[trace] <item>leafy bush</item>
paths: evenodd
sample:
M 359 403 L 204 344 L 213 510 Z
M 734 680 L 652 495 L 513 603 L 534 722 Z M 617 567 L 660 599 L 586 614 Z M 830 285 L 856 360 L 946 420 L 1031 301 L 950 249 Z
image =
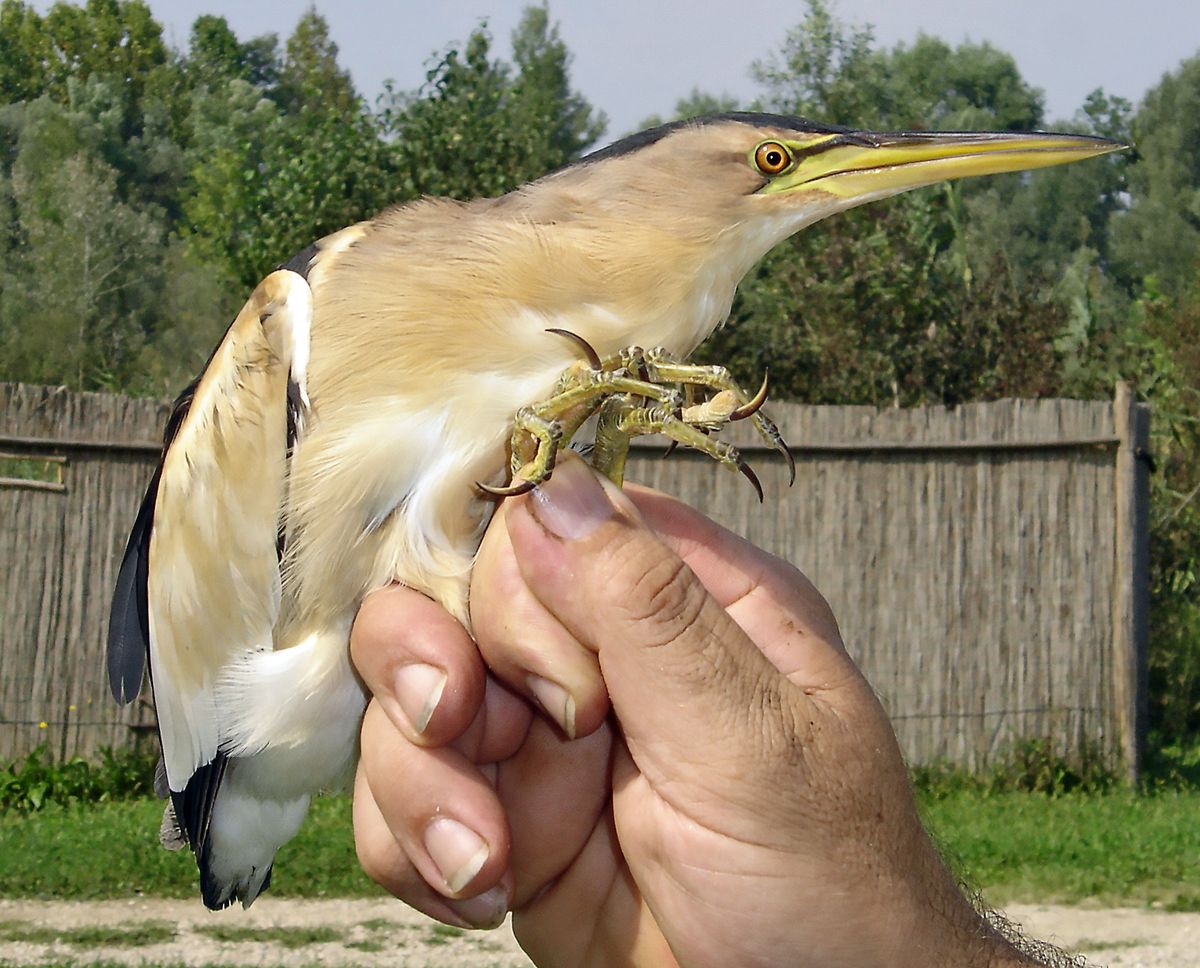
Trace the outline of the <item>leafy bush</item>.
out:
M 49 804 L 92 803 L 152 796 L 156 754 L 129 750 L 102 749 L 99 763 L 93 763 L 77 756 L 60 763 L 53 762 L 44 747 L 39 747 L 22 759 L 0 764 L 0 812 L 12 811 L 26 813 L 39 810 Z
M 1085 745 L 1079 753 L 1069 759 L 1060 753 L 1049 739 L 1024 741 L 1017 744 L 988 769 L 973 774 L 956 765 L 943 763 L 914 767 L 911 774 L 914 786 L 918 793 L 932 800 L 940 800 L 968 791 L 991 795 L 1018 792 L 1037 793 L 1055 797 L 1071 793 L 1100 793 L 1118 785 L 1118 775 L 1106 762 L 1098 748 Z

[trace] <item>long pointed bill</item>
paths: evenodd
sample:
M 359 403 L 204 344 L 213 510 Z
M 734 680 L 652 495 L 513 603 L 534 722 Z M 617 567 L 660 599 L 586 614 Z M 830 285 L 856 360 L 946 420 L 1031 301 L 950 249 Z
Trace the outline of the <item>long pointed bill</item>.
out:
M 773 179 L 761 190 L 761 194 L 785 193 L 802 188 L 822 191 L 839 198 L 863 202 L 941 181 L 966 177 L 1018 171 L 1067 163 L 1120 150 L 1127 146 L 1106 139 L 1075 135 L 1044 133 L 909 132 L 892 133 L 849 132 L 829 135 L 806 142 L 787 142 L 795 160 L 794 167 Z

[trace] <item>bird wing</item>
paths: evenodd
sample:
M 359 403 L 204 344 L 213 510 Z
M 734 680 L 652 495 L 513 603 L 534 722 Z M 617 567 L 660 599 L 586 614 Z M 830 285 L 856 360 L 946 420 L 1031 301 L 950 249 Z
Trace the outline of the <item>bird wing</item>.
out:
M 164 454 L 135 521 L 116 584 L 108 642 L 108 667 L 112 692 L 119 702 L 129 702 L 137 694 L 148 655 L 167 777 L 179 818 L 195 848 L 203 834 L 224 767 L 221 722 L 214 695 L 223 670 L 239 655 L 270 648 L 280 602 L 279 533 L 285 500 L 288 451 L 301 430 L 308 403 L 304 369 L 313 304 L 308 281 L 294 270 L 278 270 L 260 283 L 214 352 L 202 376 L 181 395 L 169 420 Z

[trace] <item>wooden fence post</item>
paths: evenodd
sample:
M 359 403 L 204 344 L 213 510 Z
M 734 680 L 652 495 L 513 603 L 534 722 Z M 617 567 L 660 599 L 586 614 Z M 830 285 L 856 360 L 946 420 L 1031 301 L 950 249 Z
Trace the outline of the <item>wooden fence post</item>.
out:
M 1138 405 L 1129 383 L 1118 382 L 1114 402 L 1114 429 L 1119 439 L 1115 471 L 1116 532 L 1113 607 L 1113 692 L 1125 773 L 1129 782 L 1134 785 L 1139 778 L 1148 714 L 1147 678 L 1149 589 L 1148 480 L 1149 412 L 1147 407 Z

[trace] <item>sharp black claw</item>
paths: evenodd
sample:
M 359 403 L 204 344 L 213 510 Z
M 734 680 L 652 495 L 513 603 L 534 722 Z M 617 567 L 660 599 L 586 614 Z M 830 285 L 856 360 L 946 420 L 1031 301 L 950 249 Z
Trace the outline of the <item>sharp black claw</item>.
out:
M 753 398 L 729 414 L 729 421 L 736 421 L 744 419 L 752 415 L 760 409 L 767 399 L 769 379 L 768 373 L 764 373 L 764 377 L 761 386 Z
M 518 483 L 514 483 L 508 486 L 500 487 L 485 484 L 481 482 L 475 482 L 475 487 L 485 495 L 500 499 L 517 496 L 529 492 L 536 486 L 535 482 L 521 479 Z
M 793 486 L 796 478 L 796 465 L 794 457 L 786 442 L 781 437 L 780 442 L 781 451 L 787 463 L 789 471 L 789 487 Z
M 547 328 L 546 332 L 561 336 L 574 342 L 582 351 L 586 357 L 592 369 L 598 371 L 602 369 L 602 362 L 600 357 L 593 347 L 582 337 L 570 331 L 559 328 Z
M 764 500 L 764 494 L 762 486 L 757 476 L 750 466 L 743 460 L 738 459 L 737 468 L 750 482 L 756 491 L 760 505 Z
M 661 457 L 664 460 L 671 456 L 678 447 L 678 442 L 674 440 L 670 440 Z

